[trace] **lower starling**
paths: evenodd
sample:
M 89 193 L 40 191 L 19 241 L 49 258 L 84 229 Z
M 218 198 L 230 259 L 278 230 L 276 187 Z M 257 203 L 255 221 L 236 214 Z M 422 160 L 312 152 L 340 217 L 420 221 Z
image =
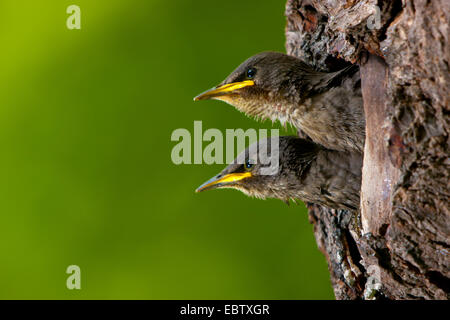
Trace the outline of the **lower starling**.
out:
M 277 198 L 289 203 L 289 199 L 299 199 L 303 201 L 322 205 L 335 209 L 355 210 L 359 207 L 361 178 L 362 156 L 359 152 L 344 152 L 329 150 L 309 141 L 296 137 L 285 136 L 263 139 L 255 143 L 244 151 L 229 165 L 220 173 L 200 186 L 196 192 L 217 188 L 233 188 L 241 191 L 250 196 L 261 198 Z M 275 171 L 269 168 L 268 161 L 262 159 L 273 159 L 271 166 L 276 162 Z M 261 157 L 262 151 L 268 157 Z
M 289 123 L 303 132 L 316 143 L 330 149 L 342 151 L 363 151 L 365 135 L 365 122 L 358 66 L 350 66 L 339 71 L 330 73 L 317 71 L 298 58 L 277 52 L 263 52 L 248 59 L 235 70 L 219 85 L 197 96 L 193 100 L 215 99 L 224 101 L 234 106 L 239 110 L 252 117 L 263 119 L 279 120 L 282 124 Z

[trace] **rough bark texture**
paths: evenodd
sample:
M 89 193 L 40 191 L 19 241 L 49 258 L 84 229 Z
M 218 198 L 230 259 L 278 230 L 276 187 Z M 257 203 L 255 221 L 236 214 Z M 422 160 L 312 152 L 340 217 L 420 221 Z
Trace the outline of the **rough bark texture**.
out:
M 384 298 L 391 299 L 450 299 L 450 242 L 449 177 L 450 173 L 449 146 L 449 32 L 450 0 L 383 1 L 379 0 L 288 0 L 286 7 L 287 24 L 286 31 L 286 46 L 288 54 L 296 55 L 319 69 L 328 70 L 340 69 L 344 63 L 359 63 L 366 118 L 366 139 L 361 196 L 361 209 L 356 220 L 350 212 L 331 210 L 317 206 L 310 206 L 310 216 L 319 248 L 327 259 L 336 299 Z

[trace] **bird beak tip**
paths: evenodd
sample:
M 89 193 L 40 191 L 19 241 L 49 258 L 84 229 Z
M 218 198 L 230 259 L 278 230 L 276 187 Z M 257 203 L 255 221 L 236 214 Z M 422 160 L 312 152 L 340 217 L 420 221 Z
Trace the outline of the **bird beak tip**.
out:
M 207 181 L 196 189 L 195 192 L 198 193 L 207 190 L 214 189 L 227 185 L 229 186 L 230 184 L 235 182 L 252 176 L 250 172 L 246 172 L 244 173 L 233 173 L 224 175 L 220 174 L 214 177 Z
M 209 99 L 212 98 L 209 95 L 209 94 L 212 89 L 210 90 L 209 90 L 198 95 L 193 98 L 193 101 L 197 101 Z
M 195 97 L 194 96 L 194 101 L 205 100 L 217 99 L 218 96 L 225 96 L 229 94 L 233 93 L 237 90 L 247 87 L 256 85 L 255 84 L 255 82 L 251 80 L 247 80 L 243 81 L 224 84 L 219 84 L 219 85 L 208 90 L 202 93 Z

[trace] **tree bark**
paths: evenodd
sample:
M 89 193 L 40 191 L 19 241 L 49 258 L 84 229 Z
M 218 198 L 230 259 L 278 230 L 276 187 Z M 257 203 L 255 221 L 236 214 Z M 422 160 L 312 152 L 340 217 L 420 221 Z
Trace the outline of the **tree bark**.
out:
M 361 194 L 361 207 L 355 224 L 353 214 L 345 211 L 332 210 L 318 206 L 309 206 L 309 214 L 319 248 L 326 256 L 336 299 L 450 299 L 450 267 L 449 152 L 449 47 L 448 43 L 450 6 L 449 0 L 397 0 L 393 1 L 371 0 L 288 0 L 286 7 L 286 43 L 287 53 L 301 58 L 319 69 L 330 71 L 341 68 L 346 63 L 359 64 L 366 122 L 366 137 Z

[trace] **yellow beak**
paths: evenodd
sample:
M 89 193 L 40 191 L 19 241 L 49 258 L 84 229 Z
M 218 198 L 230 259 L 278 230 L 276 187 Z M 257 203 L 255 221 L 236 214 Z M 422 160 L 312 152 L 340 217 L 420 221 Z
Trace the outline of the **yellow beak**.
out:
M 252 176 L 250 172 L 246 172 L 242 173 L 233 173 L 222 176 L 220 174 L 212 178 L 206 182 L 196 189 L 196 192 L 206 191 L 204 190 L 212 189 L 227 185 Z
M 211 89 L 195 97 L 194 100 L 195 101 L 203 100 L 212 99 L 219 96 L 226 95 L 239 89 L 255 85 L 254 81 L 250 80 L 245 80 L 245 81 L 226 84 Z

